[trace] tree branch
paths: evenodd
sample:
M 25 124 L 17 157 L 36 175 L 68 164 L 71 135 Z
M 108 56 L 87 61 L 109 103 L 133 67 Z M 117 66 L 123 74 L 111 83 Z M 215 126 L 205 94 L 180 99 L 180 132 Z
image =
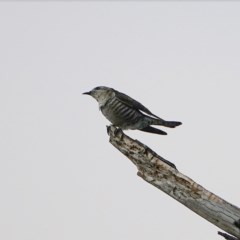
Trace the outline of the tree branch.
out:
M 108 133 L 110 137 L 110 143 L 131 160 L 138 170 L 138 176 L 142 177 L 146 181 L 164 192 L 182 204 L 210 222 L 226 232 L 234 236 L 238 239 L 240 239 L 240 209 L 207 190 L 188 177 L 179 172 L 176 168 L 175 165 L 161 157 L 145 145 L 138 141 L 132 139 L 126 135 L 119 129 L 111 125 L 108 129 Z

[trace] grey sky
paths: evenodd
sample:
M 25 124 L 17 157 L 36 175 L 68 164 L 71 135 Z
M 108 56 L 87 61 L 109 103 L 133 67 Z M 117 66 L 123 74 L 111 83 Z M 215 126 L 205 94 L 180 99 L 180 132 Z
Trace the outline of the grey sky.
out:
M 240 98 L 239 92 L 240 86 L 240 3 L 234 2 L 133 2 L 59 2 L 41 3 L 19 2 L 0 2 L 0 27 L 1 31 L 0 46 L 0 96 L 1 100 L 0 137 L 1 144 L 0 159 L 0 238 L 6 240 L 48 240 L 103 239 L 107 240 L 148 239 L 221 239 L 216 233 L 218 229 L 136 176 L 136 169 L 128 160 L 109 144 L 106 129 L 108 122 L 100 113 L 95 100 L 81 93 L 100 85 L 110 86 L 128 94 L 141 102 L 157 115 L 170 120 L 182 121 L 183 125 L 173 130 L 167 128 L 168 136 L 158 136 L 136 131 L 125 132 L 130 136 L 139 140 L 176 165 L 179 170 L 223 198 L 236 205 L 240 202 L 239 172 Z

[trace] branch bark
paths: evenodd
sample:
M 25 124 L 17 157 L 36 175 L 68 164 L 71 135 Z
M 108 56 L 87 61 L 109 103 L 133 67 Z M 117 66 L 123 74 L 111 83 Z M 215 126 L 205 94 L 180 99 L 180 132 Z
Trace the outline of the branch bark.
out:
M 238 239 L 240 239 L 240 209 L 207 190 L 197 183 L 177 170 L 175 165 L 158 155 L 145 145 L 138 141 L 132 139 L 126 135 L 119 129 L 113 126 L 107 128 L 110 139 L 110 143 L 131 160 L 138 170 L 138 175 L 146 181 L 164 192 L 197 214 L 226 232 L 234 236 Z

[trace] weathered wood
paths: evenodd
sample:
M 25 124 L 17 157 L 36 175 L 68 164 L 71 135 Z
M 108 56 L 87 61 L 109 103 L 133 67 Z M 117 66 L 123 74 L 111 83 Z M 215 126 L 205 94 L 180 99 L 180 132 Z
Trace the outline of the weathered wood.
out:
M 238 239 L 240 239 L 240 229 L 239 225 L 240 219 L 240 209 L 207 190 L 188 177 L 179 172 L 175 167 L 175 165 L 162 158 L 145 145 L 136 140 L 131 139 L 120 130 L 113 126 L 109 126 L 108 129 L 108 133 L 110 137 L 110 143 L 131 160 L 135 164 L 138 169 L 138 176 L 142 177 L 144 180 L 158 188 L 190 209 L 199 215 L 226 232 L 234 236 Z

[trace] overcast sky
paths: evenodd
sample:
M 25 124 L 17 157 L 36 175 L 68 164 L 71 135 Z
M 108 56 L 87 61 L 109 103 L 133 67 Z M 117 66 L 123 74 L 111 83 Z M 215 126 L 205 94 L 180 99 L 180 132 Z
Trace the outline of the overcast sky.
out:
M 183 125 L 174 129 L 162 129 L 168 132 L 167 136 L 154 135 L 138 131 L 126 131 L 128 135 L 146 144 L 160 155 L 174 163 L 181 172 L 193 179 L 209 190 L 235 205 L 240 206 L 239 176 L 240 160 L 239 144 L 240 128 L 240 2 L 159 2 L 155 1 L 147 2 L 92 2 L 34 2 L 0 2 L 0 103 L 1 107 L 0 128 L 1 149 L 0 154 L 0 239 L 9 240 L 86 240 L 101 239 L 108 240 L 157 239 L 174 240 L 178 239 L 213 240 L 221 239 L 217 234 L 217 228 L 144 181 L 136 175 L 137 170 L 130 161 L 109 144 L 106 127 L 109 123 L 99 111 L 96 100 L 81 93 L 100 85 L 116 88 L 140 101 L 154 113 L 167 120 L 183 121 Z

